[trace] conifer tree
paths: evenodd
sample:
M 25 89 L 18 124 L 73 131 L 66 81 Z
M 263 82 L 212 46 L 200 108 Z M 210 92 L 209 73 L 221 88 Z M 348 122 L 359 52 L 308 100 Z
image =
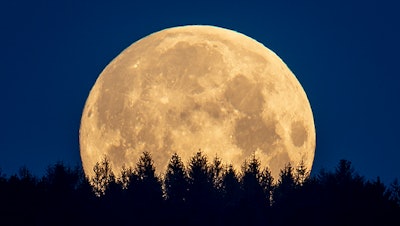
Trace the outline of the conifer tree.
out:
M 79 181 L 79 174 L 77 170 L 74 170 L 69 167 L 65 166 L 62 162 L 59 162 L 47 168 L 47 172 L 43 180 L 46 185 L 47 189 L 48 189 L 53 193 L 59 193 L 64 195 L 69 194 L 75 191 L 77 188 Z
M 296 168 L 295 173 L 295 177 L 294 175 L 295 182 L 297 186 L 301 186 L 308 180 L 310 176 L 310 172 L 307 169 L 303 160 L 302 160 Z
M 222 187 L 222 180 L 223 168 L 221 159 L 217 156 L 215 156 L 215 157 L 213 160 L 211 167 L 210 166 L 212 180 L 214 188 L 218 191 L 221 191 Z
M 154 163 L 151 156 L 149 152 L 143 152 L 135 166 L 133 173 L 129 177 L 129 183 L 125 191 L 127 193 L 127 197 L 129 209 L 129 214 L 133 214 L 135 222 L 139 225 L 159 225 L 162 218 L 160 209 L 162 208 L 163 200 L 163 196 L 161 182 L 159 178 L 156 174 Z M 152 217 L 156 212 L 160 217 Z
M 143 152 L 138 161 L 135 168 L 133 178 L 130 178 L 130 185 L 132 185 L 134 190 L 135 188 L 138 194 L 142 200 L 147 202 L 160 201 L 162 198 L 162 189 L 160 180 L 158 176 L 156 176 L 155 171 L 154 163 L 151 156 L 149 152 Z
M 104 156 L 104 157 L 101 162 L 97 162 L 94 167 L 93 169 L 94 173 L 94 175 L 91 181 L 93 188 L 94 193 L 99 197 L 105 194 L 106 191 L 108 186 L 111 182 L 115 181 L 115 177 L 113 172 L 112 169 L 111 164 L 107 156 Z
M 239 203 L 240 198 L 241 194 L 240 183 L 237 175 L 231 163 L 224 171 L 222 177 L 222 193 L 224 201 L 227 206 L 237 206 Z
M 347 160 L 341 159 L 339 162 L 339 163 L 335 170 L 335 178 L 338 183 L 342 185 L 346 185 L 352 181 L 354 176 L 354 169 L 351 165 L 351 162 Z
M 212 176 L 211 176 L 207 158 L 200 150 L 190 159 L 188 171 L 189 194 L 191 201 L 196 202 L 201 202 L 206 200 L 200 197 L 203 195 L 209 195 L 213 187 Z
M 253 154 L 248 162 L 245 161 L 242 170 L 242 178 L 241 182 L 243 195 L 241 202 L 241 209 L 243 212 L 243 219 L 248 219 L 244 222 L 240 222 L 243 224 L 250 225 L 258 225 L 266 221 L 266 212 L 268 205 L 268 201 L 263 188 L 261 184 L 262 175 L 260 169 L 260 162 L 255 156 L 255 154 Z
M 274 196 L 274 200 L 275 204 L 280 206 L 285 205 L 289 205 L 288 201 L 289 202 L 292 201 L 291 198 L 293 194 L 296 187 L 296 181 L 294 177 L 293 169 L 290 163 L 288 163 L 280 172 L 278 182 L 275 191 Z
M 188 188 L 188 180 L 183 162 L 176 152 L 174 153 L 171 158 L 167 168 L 167 171 L 165 177 L 165 186 L 166 196 L 167 200 L 173 203 L 178 204 L 182 204 L 186 199 Z
M 188 167 L 188 191 L 187 200 L 188 208 L 191 214 L 190 221 L 189 225 L 210 225 L 214 221 L 214 217 L 219 206 L 216 202 L 215 195 L 215 191 L 213 186 L 213 182 L 210 167 L 207 158 L 200 150 L 190 159 Z
M 400 184 L 397 178 L 390 184 L 390 200 L 397 204 L 397 205 L 400 209 Z
M 265 197 L 267 202 L 267 206 L 272 206 L 273 202 L 273 193 L 275 188 L 274 183 L 274 179 L 272 176 L 271 172 L 267 166 L 261 173 L 260 182 L 262 188 L 264 192 Z
M 133 173 L 133 169 L 131 167 L 127 167 L 124 165 L 123 164 L 121 171 L 121 175 L 119 179 L 119 183 L 122 187 L 123 189 L 127 189 L 130 182 L 130 179 Z
M 262 177 L 260 170 L 260 162 L 253 153 L 249 162 L 245 162 L 243 167 L 242 180 L 242 187 L 244 194 L 244 200 L 247 205 L 251 205 L 256 208 L 265 207 L 268 203 L 264 194 L 264 190 L 261 185 L 261 181 Z

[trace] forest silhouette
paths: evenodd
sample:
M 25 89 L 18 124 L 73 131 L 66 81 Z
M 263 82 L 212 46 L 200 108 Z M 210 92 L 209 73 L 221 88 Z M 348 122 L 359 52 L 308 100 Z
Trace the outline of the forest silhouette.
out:
M 268 168 L 261 169 L 260 162 L 254 155 L 243 163 L 241 171 L 236 171 L 231 165 L 225 166 L 218 157 L 210 160 L 201 152 L 197 152 L 185 166 L 178 154 L 172 155 L 165 174 L 157 176 L 152 158 L 148 152 L 144 152 L 134 168 L 125 168 L 117 175 L 113 172 L 111 162 L 105 157 L 93 167 L 94 176 L 88 179 L 80 167 L 74 168 L 69 167 L 60 162 L 49 166 L 43 178 L 37 178 L 25 167 L 21 168 L 18 174 L 7 177 L 0 173 L 0 225 L 308 225 L 400 225 L 400 186 L 397 180 L 387 186 L 380 181 L 379 177 L 375 180 L 368 180 L 356 173 L 349 160 L 341 160 L 333 171 L 323 170 L 313 177 L 303 164 L 296 166 L 288 164 L 282 169 L 278 178 L 274 179 Z

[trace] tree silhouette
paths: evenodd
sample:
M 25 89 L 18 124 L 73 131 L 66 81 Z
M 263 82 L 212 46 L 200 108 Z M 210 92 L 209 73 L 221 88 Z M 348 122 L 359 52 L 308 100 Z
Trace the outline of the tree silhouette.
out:
M 214 188 L 219 192 L 221 191 L 222 187 L 222 180 L 223 168 L 221 159 L 217 156 L 214 157 L 211 167 L 210 165 L 210 171 Z
M 245 222 L 241 216 L 243 211 L 240 207 L 240 201 L 241 203 L 243 192 L 242 194 L 241 185 L 238 176 L 231 163 L 222 173 L 222 183 L 221 181 L 222 186 L 221 188 L 222 192 L 220 193 L 222 197 L 222 203 L 221 207 L 223 211 L 222 216 L 226 225 L 237 225 Z
M 177 153 L 174 153 L 171 158 L 167 168 L 167 171 L 165 177 L 165 187 L 166 197 L 168 201 L 175 205 L 181 205 L 185 202 L 188 189 L 188 180 L 185 169 L 184 165 Z
M 310 177 L 310 173 L 307 169 L 303 160 L 302 160 L 298 166 L 296 168 L 294 177 L 296 185 L 298 186 L 302 186 L 309 178 Z
M 279 225 L 400 225 L 399 184 L 396 179 L 388 188 L 379 178 L 367 181 L 356 173 L 350 161 L 341 160 L 333 171 L 322 171 L 316 176 L 311 177 L 303 164 L 293 167 L 289 164 L 282 170 L 275 184 L 268 168 L 260 170 L 260 161 L 253 155 L 243 165 L 242 172 L 238 175 L 232 166 L 223 167 L 220 159 L 216 158 L 209 164 L 206 156 L 199 152 L 191 158 L 186 169 L 177 153 L 172 156 L 163 181 L 155 173 L 154 164 L 149 153 L 145 152 L 139 159 L 134 170 L 123 167 L 120 178 L 116 179 L 107 158 L 102 159 L 94 168 L 95 176 L 89 181 L 81 168 L 72 169 L 59 162 L 48 167 L 45 175 L 39 180 L 25 167 L 21 168 L 18 175 L 7 177 L 0 172 L 0 225 L 72 225 L 77 223 L 95 225 Z M 162 188 L 162 182 L 164 186 L 164 195 Z
M 213 183 L 212 176 L 209 169 L 207 157 L 203 155 L 201 151 L 199 151 L 192 157 L 189 163 L 188 176 L 189 188 L 188 201 L 193 203 L 200 204 L 206 199 L 200 197 L 205 195 L 209 196 L 213 187 Z
M 156 202 L 160 201 L 162 198 L 162 189 L 160 180 L 155 174 L 155 169 L 153 161 L 149 152 L 144 152 L 142 156 L 140 157 L 135 169 L 134 173 L 136 176 L 136 184 L 141 191 L 141 197 L 147 201 L 151 201 Z
M 209 167 L 207 157 L 199 150 L 190 160 L 188 170 L 188 184 L 189 186 L 187 198 L 188 208 L 190 209 L 192 217 L 191 218 L 189 224 L 194 225 L 202 225 L 215 223 L 214 222 L 217 215 L 215 210 L 219 208 L 216 202 L 215 191 L 213 185 L 213 179 L 211 171 Z M 207 211 L 208 215 L 204 215 L 204 211 Z
M 285 165 L 285 166 L 280 172 L 277 186 L 275 190 L 274 201 L 276 205 L 281 206 L 286 206 L 291 204 L 293 194 L 295 191 L 297 185 L 293 170 L 293 168 L 290 163 L 289 163 Z
M 347 160 L 341 159 L 339 162 L 339 163 L 335 170 L 335 178 L 340 186 L 346 186 L 353 182 L 354 179 L 357 179 L 354 177 L 358 177 L 359 176 L 355 174 L 354 169 L 351 164 L 351 162 Z
M 153 161 L 151 156 L 149 152 L 143 152 L 138 161 L 135 168 L 133 173 L 130 177 L 129 182 L 127 189 L 129 201 L 132 206 L 132 210 L 136 217 L 135 221 L 139 224 L 152 225 L 157 223 L 162 218 L 157 218 L 153 217 L 154 212 L 161 213 L 160 209 L 162 205 L 163 196 L 161 182 L 159 178 L 155 174 L 155 169 Z
M 260 170 L 260 161 L 256 158 L 254 154 L 253 154 L 249 162 L 245 162 L 245 164 L 243 167 L 243 171 L 242 186 L 244 193 L 244 197 L 247 205 L 253 205 L 257 207 L 263 207 L 267 202 L 266 198 L 264 194 L 264 191 L 260 183 L 262 178 Z
M 123 189 L 127 189 L 130 182 L 130 177 L 131 177 L 133 173 L 133 169 L 130 167 L 127 168 L 125 165 L 123 165 L 121 171 L 121 176 L 119 180 L 119 182 Z
M 67 167 L 61 162 L 59 162 L 47 168 L 47 172 L 44 178 L 42 179 L 44 183 L 45 183 L 47 188 L 51 193 L 55 193 L 55 195 L 58 193 L 66 195 L 66 194 L 70 194 L 76 190 L 79 180 L 79 174 L 76 169 L 74 170 L 69 167 Z
M 280 177 L 278 181 L 278 189 L 281 190 L 282 194 L 284 192 L 291 192 L 296 186 L 296 180 L 294 176 L 293 168 L 289 162 L 281 171 L 280 173 Z
M 390 200 L 399 206 L 400 206 L 400 185 L 397 178 L 390 184 Z
M 223 192 L 222 194 L 224 199 L 227 206 L 237 206 L 239 203 L 241 194 L 240 183 L 236 173 L 232 165 L 229 165 L 225 170 L 223 173 L 222 178 L 222 188 Z
M 40 223 L 49 225 L 68 224 L 73 224 L 77 220 L 79 220 L 79 211 L 75 208 L 77 202 L 75 193 L 78 187 L 79 179 L 79 174 L 78 169 L 73 170 L 69 167 L 65 166 L 61 161 L 55 164 L 48 167 L 46 171 L 46 175 L 42 179 L 40 183 L 41 188 L 45 191 L 42 202 L 46 202 L 45 206 L 48 208 L 42 208 L 48 213 L 48 217 L 42 218 Z M 54 208 L 56 206 L 59 208 Z
M 264 192 L 264 194 L 266 201 L 266 205 L 268 206 L 272 206 L 273 202 L 273 193 L 275 189 L 274 183 L 274 179 L 272 176 L 271 172 L 267 166 L 261 173 L 260 182 L 260 184 Z
M 165 223 L 167 225 L 185 225 L 188 219 L 188 215 L 186 206 L 188 187 L 188 179 L 184 164 L 178 154 L 174 153 L 171 158 L 169 162 L 164 180 L 165 196 L 167 204 L 166 216 Z
M 91 202 L 95 197 L 95 194 L 93 190 L 92 184 L 90 179 L 85 173 L 82 167 L 78 167 L 76 170 L 76 171 L 78 175 L 78 182 L 76 190 L 76 194 L 78 198 L 78 200 L 82 202 L 82 204 Z
M 262 179 L 262 175 L 260 171 L 260 161 L 255 157 L 254 153 L 249 161 L 250 162 L 245 162 L 242 169 L 243 171 L 242 182 L 241 184 L 243 192 L 243 197 L 241 205 L 244 215 L 248 225 L 255 225 L 266 221 L 265 217 L 266 215 L 266 209 L 268 206 L 269 201 L 261 184 Z
M 350 161 L 341 159 L 339 162 L 334 172 L 321 172 L 319 176 L 321 185 L 320 191 L 321 197 L 320 197 L 323 203 L 322 207 L 319 209 L 321 218 L 325 219 L 334 218 L 331 222 L 332 225 L 345 224 L 356 225 L 361 224 L 364 218 L 363 216 L 365 213 L 363 209 L 365 187 L 363 178 L 357 174 L 352 166 Z
M 104 156 L 104 157 L 100 163 L 98 161 L 95 165 L 93 169 L 94 173 L 94 175 L 92 179 L 92 183 L 93 189 L 96 195 L 99 196 L 104 195 L 110 183 L 115 181 L 115 176 L 112 170 L 111 164 L 107 156 Z
M 3 197 L 4 198 L 1 202 L 3 212 L 1 214 L 4 221 L 4 225 L 31 225 L 38 224 L 38 209 L 39 199 L 41 198 L 39 190 L 37 188 L 38 181 L 36 177 L 25 167 L 20 167 L 18 175 L 12 175 L 8 180 L 6 188 L 2 190 L 4 190 L 5 194 Z

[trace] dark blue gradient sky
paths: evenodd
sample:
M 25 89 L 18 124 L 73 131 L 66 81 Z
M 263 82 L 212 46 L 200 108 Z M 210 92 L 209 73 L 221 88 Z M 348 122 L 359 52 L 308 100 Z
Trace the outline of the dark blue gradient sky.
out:
M 173 26 L 192 24 L 208 24 L 236 30 L 257 40 L 278 54 L 295 74 L 306 91 L 313 109 L 317 134 L 317 147 L 313 171 L 323 168 L 332 169 L 342 157 L 352 161 L 357 171 L 369 179 L 379 176 L 386 182 L 390 182 L 396 177 L 400 177 L 400 154 L 398 145 L 400 138 L 400 71 L 400 7 L 398 1 L 258 1 L 187 1 L 183 2 L 169 1 L 40 1 L 17 0 L 1 2 L 0 7 L 0 99 L 1 103 L 0 118 L 0 166 L 7 175 L 16 173 L 23 164 L 38 175 L 43 174 L 48 165 L 60 160 L 72 166 L 80 163 L 78 136 L 80 118 L 86 98 L 97 77 L 105 66 L 127 46 L 150 33 Z

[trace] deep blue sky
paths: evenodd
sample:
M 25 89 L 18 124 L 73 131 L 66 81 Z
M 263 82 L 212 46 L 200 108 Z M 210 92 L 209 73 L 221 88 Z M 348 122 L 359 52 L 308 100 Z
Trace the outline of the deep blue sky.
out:
M 182 2 L 158 1 L 40 1 L 16 0 L 1 2 L 0 7 L 0 154 L 0 166 L 7 175 L 18 172 L 19 167 L 25 165 L 38 175 L 43 174 L 48 165 L 60 160 L 72 166 L 80 163 L 78 135 L 81 114 L 87 96 L 96 79 L 104 67 L 127 46 L 150 33 L 173 26 L 192 24 L 209 24 L 236 30 L 257 40 L 278 54 L 295 74 L 307 93 L 314 113 L 317 136 L 317 147 L 313 170 L 332 169 L 342 157 L 352 161 L 357 171 L 369 179 L 379 176 L 386 182 L 390 182 L 396 177 L 400 177 L 400 155 L 398 143 L 400 139 L 400 71 L 400 2 L 383 0 L 369 1 L 189 1 Z

